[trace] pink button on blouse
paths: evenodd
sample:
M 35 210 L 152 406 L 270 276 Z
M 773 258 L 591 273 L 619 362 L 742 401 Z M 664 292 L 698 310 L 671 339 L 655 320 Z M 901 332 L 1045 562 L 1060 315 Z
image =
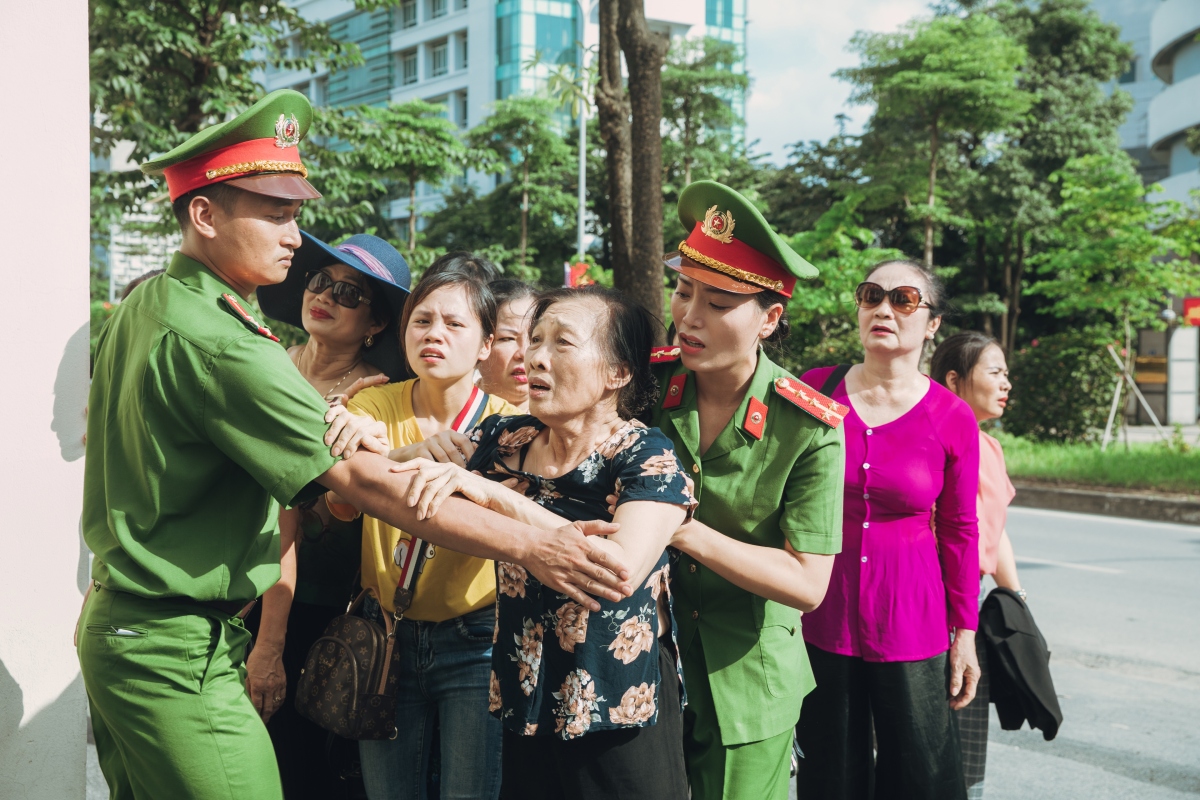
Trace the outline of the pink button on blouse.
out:
M 803 617 L 804 640 L 828 652 L 880 662 L 924 660 L 949 650 L 951 628 L 978 628 L 979 557 L 977 503 L 980 455 L 978 425 L 967 403 L 932 380 L 926 395 L 911 410 L 890 423 L 869 429 L 853 409 L 842 381 L 831 396 L 851 408 L 844 421 L 846 465 L 842 552 L 836 556 L 829 588 L 819 608 Z M 801 379 L 810 386 L 821 387 L 833 368 L 821 368 L 807 372 Z

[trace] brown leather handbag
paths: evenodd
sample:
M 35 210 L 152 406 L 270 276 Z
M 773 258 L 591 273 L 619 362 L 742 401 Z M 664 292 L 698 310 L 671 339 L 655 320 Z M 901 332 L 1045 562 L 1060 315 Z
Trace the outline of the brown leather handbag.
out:
M 354 614 L 369 590 L 363 590 L 348 606 L 346 614 L 333 619 L 310 649 L 297 686 L 295 706 L 298 713 L 325 729 L 345 738 L 356 740 L 390 739 L 395 737 L 396 695 L 398 672 L 394 625 L 391 614 L 383 613 L 384 626 Z

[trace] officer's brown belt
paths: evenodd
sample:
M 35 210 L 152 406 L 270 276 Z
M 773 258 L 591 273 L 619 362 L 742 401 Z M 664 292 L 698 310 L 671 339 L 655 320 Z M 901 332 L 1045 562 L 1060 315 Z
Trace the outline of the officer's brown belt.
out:
M 215 600 L 203 601 L 184 596 L 175 596 L 156 598 L 146 598 L 139 595 L 132 595 L 143 599 L 152 600 L 156 599 L 169 602 L 205 607 L 219 612 L 226 616 L 244 619 L 256 605 L 257 599 L 248 602 Z M 120 590 L 108 589 L 98 582 L 94 582 L 95 588 L 115 592 Z

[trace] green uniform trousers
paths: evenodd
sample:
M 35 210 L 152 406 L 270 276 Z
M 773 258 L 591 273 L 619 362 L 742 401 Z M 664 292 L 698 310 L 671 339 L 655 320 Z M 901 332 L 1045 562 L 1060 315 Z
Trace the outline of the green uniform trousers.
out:
M 791 728 L 769 739 L 724 747 L 709 682 L 709 674 L 700 638 L 696 636 L 683 660 L 684 679 L 688 702 L 684 714 L 684 750 L 692 800 L 788 800 L 793 733 Z
M 265 727 L 248 698 L 244 684 L 244 657 L 250 636 L 239 620 L 200 606 L 155 600 L 93 587 L 79 627 L 79 658 L 90 705 L 99 763 L 109 785 L 111 800 L 163 800 L 182 797 L 191 800 L 282 800 L 282 791 L 275 756 Z

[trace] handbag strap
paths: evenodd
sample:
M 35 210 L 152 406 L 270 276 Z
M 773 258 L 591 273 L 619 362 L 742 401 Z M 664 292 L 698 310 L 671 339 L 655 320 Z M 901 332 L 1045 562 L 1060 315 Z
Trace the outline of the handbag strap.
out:
M 386 643 L 384 654 L 384 660 L 378 689 L 376 694 L 384 695 L 386 687 L 394 650 L 396 637 L 394 623 L 392 617 L 386 613 L 379 614 L 383 619 L 386 635 L 385 639 Z M 349 604 L 346 610 L 347 615 L 352 614 L 361 604 L 364 598 L 369 594 L 373 595 L 372 589 L 364 588 Z
M 401 571 L 393 599 L 394 614 L 396 621 L 400 620 L 411 605 L 414 598 L 417 582 L 427 559 L 432 556 L 433 545 L 427 545 L 421 538 L 413 537 L 406 542 L 402 540 L 397 546 L 397 551 L 400 555 L 395 560 Z M 474 429 L 482 419 L 490 399 L 489 395 L 477 387 L 473 387 L 470 395 L 452 424 L 452 430 L 464 434 Z
M 829 375 L 819 391 L 827 397 L 832 397 L 833 392 L 844 379 L 846 375 L 853 365 L 849 364 L 843 364 L 835 367 Z

